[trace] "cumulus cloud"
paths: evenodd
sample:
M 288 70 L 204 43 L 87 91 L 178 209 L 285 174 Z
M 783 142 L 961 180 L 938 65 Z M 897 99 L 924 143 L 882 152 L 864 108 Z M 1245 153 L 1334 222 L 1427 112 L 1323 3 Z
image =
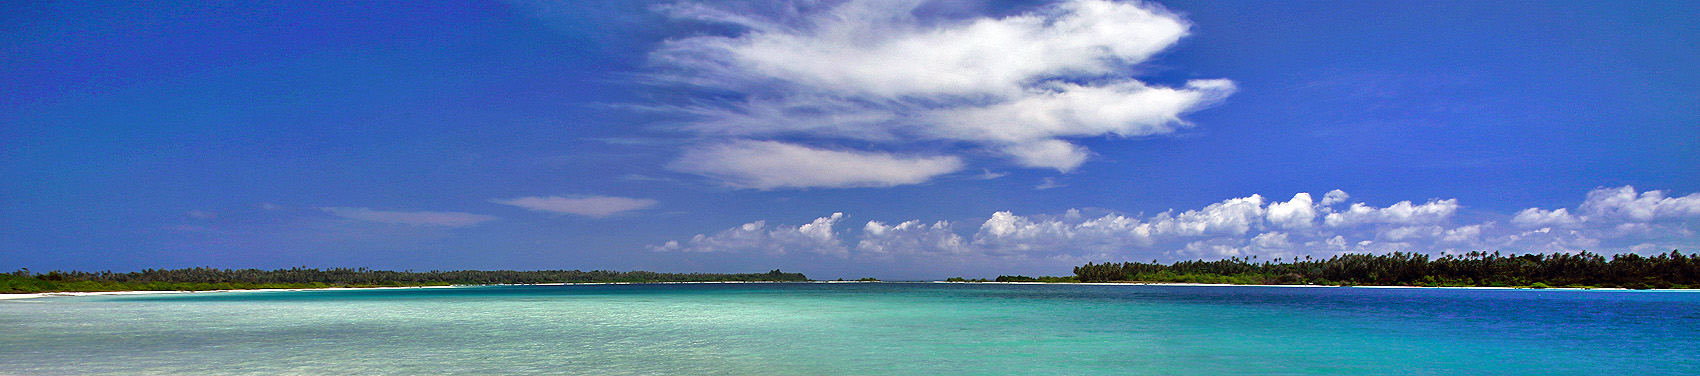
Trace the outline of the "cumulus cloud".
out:
M 515 206 L 530 210 L 566 214 L 573 214 L 599 218 L 619 213 L 648 208 L 659 202 L 655 200 L 608 196 L 582 196 L 568 197 L 551 196 L 547 197 L 524 197 L 509 199 L 497 199 L 491 201 L 499 204 Z
M 1634 223 L 1676 219 L 1686 219 L 1700 217 L 1700 193 L 1679 197 L 1666 197 L 1666 191 L 1655 190 L 1638 193 L 1632 185 L 1614 188 L 1597 188 L 1589 192 L 1585 200 L 1573 212 L 1566 208 L 1551 209 L 1529 208 L 1517 213 L 1511 222 L 1519 227 L 1530 228 L 1553 226 L 1560 227 L 1575 227 L 1591 224 L 1621 225 Z
M 929 225 L 916 220 L 912 220 L 893 225 L 889 225 L 879 221 L 869 221 L 862 230 L 861 239 L 857 245 L 856 250 L 867 257 L 878 259 L 890 259 L 897 255 L 960 255 L 972 250 L 967 240 L 953 231 L 952 222 L 940 221 Z
M 1320 203 L 1320 205 L 1329 206 L 1340 203 L 1346 202 L 1350 196 L 1345 192 L 1339 189 L 1335 189 L 1326 193 L 1323 199 Z
M 976 227 L 961 228 L 948 221 L 865 222 L 857 236 L 848 237 L 826 230 L 843 217 L 836 214 L 802 226 L 769 228 L 759 221 L 711 235 L 700 235 L 686 242 L 669 242 L 654 248 L 665 250 L 706 251 L 766 250 L 771 253 L 805 249 L 860 260 L 925 260 L 983 258 L 989 260 L 1074 260 L 1089 258 L 1097 261 L 1261 256 L 1270 257 L 1328 256 L 1343 253 L 1419 252 L 1433 254 L 1457 254 L 1474 251 L 1537 252 L 1655 252 L 1700 246 L 1700 213 L 1691 213 L 1687 205 L 1700 194 L 1671 198 L 1661 191 L 1637 192 L 1625 187 L 1598 189 L 1588 195 L 1574 215 L 1567 209 L 1530 209 L 1509 216 L 1513 226 L 1504 226 L 1494 220 L 1459 224 L 1455 214 L 1464 207 L 1455 199 L 1432 199 L 1421 205 L 1406 200 L 1384 207 L 1358 202 L 1341 209 L 1332 207 L 1331 196 L 1343 200 L 1345 193 L 1337 190 L 1325 195 L 1323 202 L 1312 202 L 1308 193 L 1298 193 L 1285 202 L 1265 200 L 1260 194 L 1228 199 L 1194 210 L 1172 210 L 1148 216 L 1131 216 L 1112 212 L 1088 215 L 1077 209 L 1054 215 L 1023 215 L 1008 211 L 994 212 Z
M 1682 197 L 1665 197 L 1665 191 L 1656 190 L 1643 192 L 1638 195 L 1632 185 L 1617 188 L 1599 188 L 1590 192 L 1577 211 L 1591 220 L 1616 220 L 1642 222 L 1668 218 L 1683 218 L 1700 216 L 1700 192 Z
M 1271 203 L 1267 210 L 1267 220 L 1278 227 L 1293 229 L 1302 229 L 1312 227 L 1318 210 L 1313 203 L 1309 193 L 1299 193 L 1286 203 Z
M 778 255 L 800 251 L 804 251 L 848 258 L 848 249 L 843 244 L 834 228 L 845 216 L 841 213 L 834 213 L 829 216 L 815 219 L 809 223 L 795 226 L 781 225 L 769 228 L 764 221 L 759 220 L 710 235 L 699 234 L 686 242 L 673 241 L 649 247 L 656 251 L 710 252 L 723 252 L 734 253 L 755 251 Z
M 829 150 L 771 141 L 737 141 L 686 150 L 682 158 L 668 166 L 675 170 L 719 178 L 727 185 L 740 188 L 763 189 L 825 187 L 837 188 L 858 187 L 884 187 L 922 183 L 936 176 L 962 170 L 963 164 L 959 158 L 952 156 L 922 156 L 912 157 L 873 152 Z
M 1550 211 L 1537 208 L 1530 208 L 1519 212 L 1511 219 L 1511 223 L 1517 226 L 1525 228 L 1531 228 L 1551 226 L 1556 226 L 1567 227 L 1581 224 L 1581 219 L 1569 213 L 1568 209 L 1562 208 Z
M 1476 225 L 1468 225 L 1446 230 L 1442 234 L 1442 241 L 1447 243 L 1466 244 L 1477 242 L 1482 233 L 1484 228 L 1491 228 L 1493 224 L 1480 224 Z
M 1290 239 L 1290 234 L 1277 231 L 1272 231 L 1257 235 L 1250 240 L 1250 244 L 1254 253 L 1277 255 L 1285 255 L 1295 246 Z
M 1196 236 L 1210 234 L 1227 234 L 1242 235 L 1249 231 L 1253 225 L 1261 223 L 1265 210 L 1263 206 L 1264 200 L 1260 195 L 1255 194 L 1248 197 L 1231 199 L 1208 206 L 1200 210 L 1191 210 L 1172 216 L 1168 213 L 1162 213 L 1151 221 L 1159 232 L 1187 236 Z
M 1436 223 L 1449 217 L 1458 210 L 1459 206 L 1456 199 L 1431 200 L 1424 204 L 1414 206 L 1411 201 L 1403 201 L 1385 208 L 1377 208 L 1358 203 L 1352 204 L 1347 210 L 1328 214 L 1324 221 L 1329 227 L 1341 227 L 1368 224 L 1386 223 L 1391 224 L 1413 224 Z
M 1428 225 L 1430 226 L 1404 226 L 1388 228 L 1378 231 L 1377 237 L 1384 240 L 1395 242 L 1400 242 L 1433 238 L 1440 236 L 1447 230 L 1440 226 Z
M 1131 218 L 1112 214 L 1093 218 L 1085 218 L 1077 211 L 1071 211 L 1059 217 L 1030 218 L 1005 211 L 993 213 L 981 226 L 973 238 L 973 243 L 980 252 L 999 254 L 1013 254 L 1035 252 L 1049 252 L 1059 249 L 1073 249 L 1109 251 L 1140 243 L 1150 236 L 1150 225 Z
M 418 211 L 414 212 L 392 211 L 380 211 L 367 208 L 349 207 L 320 207 L 319 209 L 329 214 L 344 218 L 369 222 L 410 225 L 415 226 L 436 226 L 456 228 L 461 227 L 468 227 L 498 219 L 493 216 L 460 212 L 438 212 Z
M 1232 80 L 1200 79 L 1169 87 L 1135 79 L 1136 67 L 1186 36 L 1191 25 L 1181 18 L 1152 4 L 1103 0 L 1066 0 L 1006 17 L 948 18 L 925 14 L 922 0 L 851 0 L 819 8 L 785 1 L 765 7 L 736 3 L 682 3 L 660 8 L 673 17 L 736 26 L 742 31 L 726 35 L 703 35 L 667 41 L 651 54 L 656 83 L 711 89 L 716 97 L 661 108 L 687 117 L 683 129 L 711 138 L 758 139 L 776 137 L 855 140 L 872 149 L 901 148 L 919 143 L 944 144 L 1002 156 L 1017 166 L 1072 171 L 1089 159 L 1092 153 L 1071 140 L 1101 136 L 1132 137 L 1169 134 L 1190 126 L 1181 116 L 1219 102 L 1236 90 Z M 913 185 L 917 178 L 881 180 L 879 184 L 846 184 L 836 181 L 803 180 L 772 185 L 768 188 Z M 724 179 L 741 177 L 689 167 L 678 170 Z M 732 186 L 756 188 L 744 180 L 731 180 Z M 696 155 L 688 153 L 678 163 L 692 164 Z

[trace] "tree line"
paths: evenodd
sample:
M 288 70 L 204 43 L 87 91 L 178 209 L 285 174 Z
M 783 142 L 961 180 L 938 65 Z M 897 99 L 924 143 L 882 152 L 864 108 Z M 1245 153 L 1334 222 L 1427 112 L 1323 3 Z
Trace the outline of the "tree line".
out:
M 423 272 L 375 270 L 364 268 L 345 268 L 321 269 L 301 267 L 271 270 L 251 269 L 219 269 L 200 267 L 181 269 L 145 269 L 141 271 L 120 273 L 110 272 L 54 271 L 39 274 L 24 269 L 8 274 L 0 274 L 0 293 L 70 292 L 87 291 L 194 291 L 233 289 L 415 286 L 470 284 L 520 284 L 618 282 L 640 283 L 653 282 L 788 281 L 809 281 L 802 273 L 787 273 L 776 269 L 766 273 L 721 274 L 717 273 L 663 273 L 643 271 L 595 271 L 561 270 L 526 271 L 499 270 L 493 271 L 469 270 Z
M 1512 255 L 1478 252 L 1434 258 L 1425 254 L 1397 252 L 1383 255 L 1363 254 L 1345 254 L 1323 259 L 1310 258 L 1256 262 L 1254 257 L 1209 261 L 1197 260 L 1176 262 L 1166 265 L 1155 262 L 1090 263 L 1073 269 L 1080 282 L 1108 282 L 1127 281 L 1250 284 L 1385 285 L 1431 286 L 1563 287 L 1650 288 L 1700 288 L 1700 255 L 1686 255 L 1674 250 L 1668 253 L 1649 257 L 1635 254 L 1617 254 L 1609 258 L 1590 252 Z

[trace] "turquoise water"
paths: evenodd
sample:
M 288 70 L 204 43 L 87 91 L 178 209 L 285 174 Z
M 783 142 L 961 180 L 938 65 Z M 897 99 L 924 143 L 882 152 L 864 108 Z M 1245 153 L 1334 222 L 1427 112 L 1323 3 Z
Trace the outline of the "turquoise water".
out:
M 1069 374 L 1166 375 L 1274 374 L 1499 375 L 1700 374 L 1700 293 L 1659 291 L 1596 291 L 967 284 L 910 283 L 838 284 L 833 283 L 514 286 L 338 291 L 250 292 L 44 298 L 0 301 L 0 374 L 735 374 L 739 375 L 934 374 Z

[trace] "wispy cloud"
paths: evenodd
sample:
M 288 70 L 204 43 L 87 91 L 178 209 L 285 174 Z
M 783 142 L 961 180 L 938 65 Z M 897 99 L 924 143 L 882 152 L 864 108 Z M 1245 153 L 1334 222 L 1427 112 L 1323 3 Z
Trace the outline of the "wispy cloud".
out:
M 715 177 L 728 186 L 766 190 L 784 188 L 828 187 L 833 188 L 862 187 L 885 187 L 926 182 L 934 176 L 956 172 L 962 168 L 963 162 L 955 156 L 903 156 L 886 153 L 820 149 L 772 141 L 738 141 L 689 149 L 682 158 L 668 166 L 674 170 Z
M 1062 183 L 1057 179 L 1053 177 L 1045 177 L 1040 184 L 1034 187 L 1035 190 L 1045 190 L 1064 187 L 1069 186 L 1065 183 Z
M 1190 25 L 1178 16 L 1146 3 L 1099 0 L 1066 0 L 1013 16 L 945 19 L 921 13 L 922 0 L 850 0 L 828 7 L 809 7 L 786 1 L 759 7 L 741 3 L 677 4 L 660 8 L 678 18 L 734 25 L 744 30 L 734 35 L 709 35 L 671 40 L 652 53 L 651 59 L 660 69 L 655 82 L 705 88 L 721 94 L 666 108 L 689 119 L 682 128 L 708 138 L 758 139 L 779 137 L 812 141 L 853 140 L 874 155 L 919 144 L 944 145 L 982 155 L 1000 156 L 1016 166 L 1072 171 L 1091 157 L 1091 152 L 1071 139 L 1107 136 L 1130 137 L 1169 134 L 1189 125 L 1180 116 L 1217 103 L 1235 90 L 1233 82 L 1223 79 L 1192 80 L 1178 86 L 1153 85 L 1134 78 L 1136 66 L 1186 36 Z M 939 173 L 861 183 L 810 179 L 770 184 L 751 184 L 746 180 L 732 180 L 730 185 L 751 188 L 886 186 L 924 182 Z M 745 153 L 721 155 L 723 163 L 736 165 L 778 157 L 759 153 L 773 149 L 745 148 Z M 749 178 L 706 167 L 679 169 L 722 179 Z M 678 163 L 694 165 L 699 154 L 687 153 Z
M 657 200 L 607 196 L 577 196 L 571 197 L 549 196 L 547 197 L 524 197 L 509 199 L 497 199 L 491 201 L 499 204 L 515 206 L 535 211 L 580 215 L 599 218 L 620 213 L 648 208 L 658 204 Z
M 319 209 L 327 213 L 344 218 L 369 222 L 412 225 L 417 226 L 438 226 L 455 228 L 474 226 L 478 224 L 499 219 L 493 216 L 460 212 L 439 212 L 417 211 L 413 212 L 393 211 L 380 211 L 367 208 L 347 207 L 320 207 Z
M 1576 209 L 1529 209 L 1512 216 L 1510 227 L 1493 220 L 1460 224 L 1455 215 L 1463 206 L 1455 199 L 1430 199 L 1419 205 L 1407 200 L 1385 206 L 1346 202 L 1348 195 L 1338 190 L 1327 193 L 1321 202 L 1314 202 L 1310 193 L 1298 193 L 1286 201 L 1273 201 L 1258 195 L 1229 199 L 1197 209 L 1140 217 L 1111 213 L 1090 216 L 1076 209 L 1055 215 L 1020 215 L 1006 211 L 994 213 L 969 234 L 959 234 L 954 223 L 946 221 L 930 223 L 914 220 L 893 224 L 869 220 L 855 236 L 816 237 L 813 242 L 787 242 L 786 249 L 848 250 L 848 257 L 870 260 L 911 259 L 918 262 L 941 257 L 958 258 L 1007 259 L 1011 257 L 1056 260 L 1099 260 L 1209 258 L 1256 255 L 1268 257 L 1327 256 L 1350 252 L 1382 253 L 1396 251 L 1443 254 L 1477 251 L 1538 252 L 1655 252 L 1700 246 L 1700 193 L 1669 198 L 1663 190 L 1637 193 L 1633 187 L 1594 189 Z M 683 249 L 698 244 L 711 244 L 714 251 L 727 252 L 772 247 L 771 243 L 730 241 L 745 237 L 736 229 L 714 235 L 700 235 L 687 243 L 671 242 L 656 249 Z M 745 225 L 744 230 L 761 230 L 763 221 Z M 839 238 L 855 238 L 855 247 L 847 247 Z M 839 216 L 835 213 L 833 220 L 811 224 L 831 226 Z

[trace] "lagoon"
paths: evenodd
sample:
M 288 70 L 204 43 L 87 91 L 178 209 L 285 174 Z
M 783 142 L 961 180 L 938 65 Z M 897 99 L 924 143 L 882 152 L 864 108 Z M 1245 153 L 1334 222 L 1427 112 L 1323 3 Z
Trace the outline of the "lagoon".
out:
M 1680 291 L 1633 291 L 1034 284 L 893 283 L 744 283 L 517 286 L 309 291 L 273 291 L 0 299 L 0 374 L 734 374 L 741 375 L 932 374 L 1299 375 L 1337 374 L 1524 375 L 1587 374 L 1686 375 L 1700 373 L 1700 293 Z

